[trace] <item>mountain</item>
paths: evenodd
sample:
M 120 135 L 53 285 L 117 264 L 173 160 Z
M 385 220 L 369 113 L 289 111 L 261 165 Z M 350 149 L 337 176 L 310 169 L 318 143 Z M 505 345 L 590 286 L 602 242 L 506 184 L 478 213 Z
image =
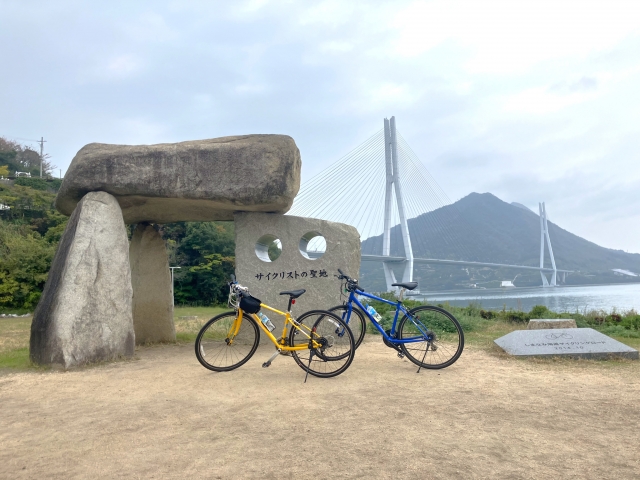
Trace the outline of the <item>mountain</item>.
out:
M 489 193 L 472 193 L 455 203 L 422 215 L 408 221 L 414 257 L 460 260 L 535 266 L 539 266 L 540 244 L 540 219 L 537 214 L 520 204 L 509 204 Z M 630 254 L 620 250 L 607 249 L 571 233 L 549 221 L 549 233 L 557 268 L 577 271 L 566 278 L 569 284 L 603 283 L 634 280 L 614 273 L 612 269 L 622 269 L 640 273 L 640 254 Z M 455 281 L 447 280 L 447 288 L 465 287 L 479 279 L 484 280 L 490 277 L 486 269 L 481 276 L 478 269 L 453 267 L 417 266 L 415 275 L 424 277 L 431 288 L 442 288 L 436 283 L 443 278 L 442 271 L 454 272 L 444 276 L 450 279 L 460 277 Z M 382 235 L 366 239 L 362 244 L 362 253 L 382 254 Z M 397 226 L 391 230 L 391 255 L 404 255 L 400 227 Z M 520 276 L 520 285 L 539 285 L 541 281 L 539 273 L 523 270 Z M 362 269 L 365 278 L 381 277 L 382 267 L 364 263 Z M 492 281 L 511 279 L 518 270 L 497 270 Z M 548 250 L 545 250 L 545 266 L 551 267 Z M 374 283 L 381 287 L 385 284 L 377 278 Z

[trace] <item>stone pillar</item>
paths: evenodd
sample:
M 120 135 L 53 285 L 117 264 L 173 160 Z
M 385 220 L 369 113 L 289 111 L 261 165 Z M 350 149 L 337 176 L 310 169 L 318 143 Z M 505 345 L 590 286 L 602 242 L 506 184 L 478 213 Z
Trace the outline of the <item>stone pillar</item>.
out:
M 173 300 L 171 288 L 171 279 L 165 243 L 158 231 L 151 225 L 142 222 L 136 226 L 131 242 L 129 250 L 133 291 L 133 320 L 135 332 L 136 344 L 163 342 L 175 342 L 176 336 L 173 315 Z
M 129 265 L 128 240 L 121 210 L 115 198 L 104 192 L 92 192 L 85 195 L 78 204 L 70 218 L 53 261 L 41 299 L 35 311 L 31 325 L 30 355 L 33 362 L 39 364 L 60 364 L 65 368 L 95 362 L 105 361 L 133 355 L 135 342 L 132 315 L 132 291 Z
M 251 294 L 278 310 L 286 310 L 289 297 L 278 295 L 283 290 L 306 289 L 305 293 L 297 301 L 292 311 L 295 316 L 312 309 L 326 309 L 341 304 L 341 294 L 340 282 L 335 276 L 338 268 L 351 277 L 358 278 L 361 257 L 359 233 L 353 226 L 317 219 L 262 213 L 236 213 L 234 218 L 236 242 L 236 278 L 243 285 L 249 287 Z M 270 261 L 268 251 L 269 240 L 276 238 L 280 240 L 283 250 L 277 259 Z M 283 317 L 264 310 L 276 326 L 274 333 L 278 338 L 282 332 Z M 325 237 L 326 251 L 321 257 L 313 248 L 319 236 Z

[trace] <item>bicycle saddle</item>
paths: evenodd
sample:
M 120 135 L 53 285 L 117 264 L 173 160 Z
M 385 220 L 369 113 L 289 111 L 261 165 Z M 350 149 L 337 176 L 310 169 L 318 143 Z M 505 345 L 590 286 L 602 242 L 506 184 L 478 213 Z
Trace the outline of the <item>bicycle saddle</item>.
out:
M 412 290 L 416 288 L 418 285 L 418 283 L 416 282 L 408 282 L 404 283 L 395 283 L 391 285 L 394 286 L 398 286 L 404 288 L 408 290 Z
M 294 299 L 299 297 L 307 291 L 304 289 L 299 289 L 301 290 L 285 291 L 278 293 L 281 295 L 290 295 L 291 298 Z

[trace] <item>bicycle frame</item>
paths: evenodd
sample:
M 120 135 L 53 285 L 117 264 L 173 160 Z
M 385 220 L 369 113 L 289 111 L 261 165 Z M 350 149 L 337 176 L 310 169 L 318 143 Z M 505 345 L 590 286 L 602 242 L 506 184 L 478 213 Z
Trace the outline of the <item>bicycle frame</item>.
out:
M 300 327 L 308 328 L 304 325 L 297 323 L 289 312 L 283 312 L 267 305 L 261 303 L 260 307 L 285 317 L 283 332 L 281 338 L 286 338 L 288 331 L 288 324 L 306 336 L 309 341 L 312 337 Z M 289 346 L 281 344 L 276 338 L 265 326 L 256 314 L 248 314 L 255 320 L 262 330 L 277 348 L 286 351 L 292 351 L 305 350 L 309 349 L 309 345 Z M 229 338 L 233 339 L 240 329 L 244 313 L 241 308 L 237 309 L 238 314 L 233 324 L 229 333 Z M 320 344 L 313 340 L 313 348 L 319 348 Z M 308 332 L 312 333 L 310 328 Z
M 381 325 L 378 323 L 357 298 L 356 292 L 352 291 L 346 304 L 347 308 L 347 315 L 345 321 L 348 325 L 351 317 L 351 313 L 353 309 L 353 302 L 357 305 L 379 332 L 388 342 L 396 344 L 403 344 L 417 342 L 422 342 L 427 335 L 424 326 L 417 322 L 405 307 L 400 300 L 396 301 L 392 301 L 384 299 L 372 294 L 362 291 L 358 291 L 358 295 L 367 297 L 396 307 L 394 319 L 390 330 L 391 336 L 386 333 Z M 399 339 L 395 338 L 397 323 L 400 312 L 409 318 L 423 336 L 412 337 L 404 339 Z

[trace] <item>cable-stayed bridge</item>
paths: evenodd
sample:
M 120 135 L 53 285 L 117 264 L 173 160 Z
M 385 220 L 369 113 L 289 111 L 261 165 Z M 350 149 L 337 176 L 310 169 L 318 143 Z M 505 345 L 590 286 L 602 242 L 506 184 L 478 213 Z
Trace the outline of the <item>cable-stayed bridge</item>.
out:
M 487 267 L 540 271 L 543 286 L 556 286 L 570 271 L 557 269 L 548 231 L 545 203 L 539 204 L 541 241 L 539 266 L 517 265 L 494 262 L 470 261 L 473 256 L 467 244 L 451 231 L 446 216 L 459 216 L 460 212 L 454 207 L 446 209 L 452 203 L 396 128 L 395 118 L 384 119 L 384 127 L 335 163 L 302 185 L 289 214 L 317 218 L 349 224 L 357 228 L 362 238 L 362 262 L 382 262 L 387 289 L 393 291 L 392 283 L 412 281 L 416 264 L 453 265 L 464 267 Z M 449 248 L 437 258 L 425 257 L 413 252 L 430 252 L 427 233 L 438 233 Z M 549 252 L 551 267 L 544 267 L 545 245 Z M 401 270 L 401 278 L 395 278 Z M 308 251 L 314 250 L 310 243 Z

